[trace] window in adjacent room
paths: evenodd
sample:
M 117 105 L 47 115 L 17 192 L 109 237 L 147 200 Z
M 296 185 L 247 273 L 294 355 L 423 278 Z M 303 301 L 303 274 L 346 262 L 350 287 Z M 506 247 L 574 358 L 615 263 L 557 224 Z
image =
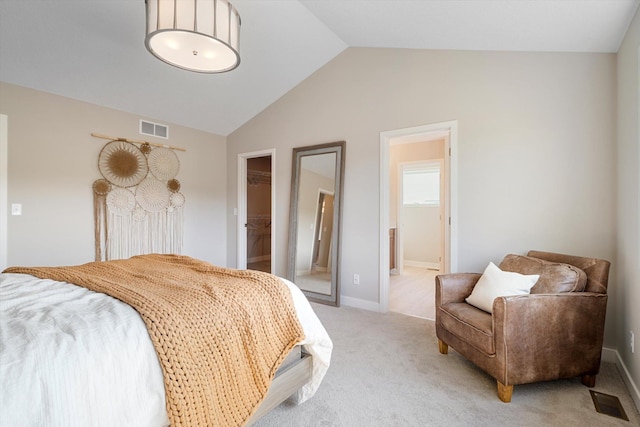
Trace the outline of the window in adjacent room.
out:
M 422 163 L 424 164 L 406 165 L 403 169 L 403 204 L 413 206 L 440 206 L 440 168 L 439 164 L 429 163 Z

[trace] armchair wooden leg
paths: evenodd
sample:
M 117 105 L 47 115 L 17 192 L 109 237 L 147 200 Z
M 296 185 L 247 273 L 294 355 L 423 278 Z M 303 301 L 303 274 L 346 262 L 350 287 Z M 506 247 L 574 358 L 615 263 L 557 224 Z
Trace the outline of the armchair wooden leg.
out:
M 438 339 L 438 344 L 439 350 L 441 354 L 448 354 L 448 345 L 442 341 Z
M 586 386 L 591 388 L 595 387 L 596 379 L 596 375 L 583 375 L 581 378 L 581 380 L 582 384 Z
M 498 396 L 501 401 L 505 403 L 510 403 L 511 401 L 512 394 L 513 390 L 513 385 L 505 385 L 498 381 L 497 382 Z

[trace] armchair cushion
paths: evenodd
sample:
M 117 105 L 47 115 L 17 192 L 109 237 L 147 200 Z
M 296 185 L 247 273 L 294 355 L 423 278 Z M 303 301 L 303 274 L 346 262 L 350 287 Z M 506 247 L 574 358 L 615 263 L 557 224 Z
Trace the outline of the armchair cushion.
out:
M 587 277 L 585 272 L 579 268 L 569 264 L 547 261 L 533 257 L 509 254 L 503 260 L 498 267 L 502 270 L 512 272 L 516 272 L 527 275 L 536 274 L 540 276 L 537 282 L 530 291 L 531 294 L 573 292 L 582 292 L 587 282 Z
M 466 300 L 467 303 L 487 312 L 492 313 L 494 299 L 501 296 L 524 295 L 529 294 L 531 289 L 539 278 L 538 274 L 525 275 L 517 272 L 503 271 L 494 264 L 491 261 L 475 286 L 470 296 Z
M 443 328 L 460 339 L 466 341 L 477 350 L 489 356 L 495 354 L 495 346 L 494 341 L 492 315 L 466 303 L 461 302 L 459 303 L 450 303 L 442 307 L 439 320 Z

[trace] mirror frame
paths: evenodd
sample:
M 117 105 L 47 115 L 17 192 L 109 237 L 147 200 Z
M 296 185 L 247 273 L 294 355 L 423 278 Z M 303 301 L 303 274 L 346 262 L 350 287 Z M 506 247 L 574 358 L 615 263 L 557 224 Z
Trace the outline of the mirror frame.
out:
M 338 141 L 329 143 L 293 148 L 290 206 L 288 261 L 288 274 L 287 279 L 294 283 L 296 275 L 298 224 L 298 209 L 301 166 L 302 158 L 310 156 L 335 153 L 336 157 L 334 196 L 333 226 L 331 241 L 331 291 L 329 295 L 301 289 L 307 298 L 311 301 L 336 306 L 340 306 L 340 270 L 341 248 L 340 241 L 342 217 L 344 171 L 346 141 Z

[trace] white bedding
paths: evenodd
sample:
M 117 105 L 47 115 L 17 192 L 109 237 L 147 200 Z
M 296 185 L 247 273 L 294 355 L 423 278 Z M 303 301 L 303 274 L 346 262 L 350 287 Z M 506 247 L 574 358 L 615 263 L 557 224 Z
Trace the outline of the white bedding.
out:
M 109 296 L 67 283 L 41 279 L 21 274 L 0 274 L 0 426 L 111 426 L 159 427 L 169 425 L 165 407 L 164 384 L 160 365 L 143 321 L 133 308 Z M 304 349 L 313 356 L 312 380 L 297 393 L 297 402 L 301 403 L 313 396 L 328 369 L 332 350 L 332 342 L 304 295 L 293 283 L 283 279 L 291 290 L 296 310 L 305 333 Z

